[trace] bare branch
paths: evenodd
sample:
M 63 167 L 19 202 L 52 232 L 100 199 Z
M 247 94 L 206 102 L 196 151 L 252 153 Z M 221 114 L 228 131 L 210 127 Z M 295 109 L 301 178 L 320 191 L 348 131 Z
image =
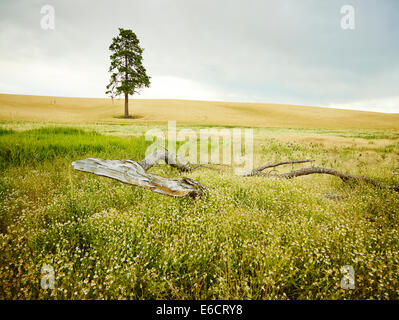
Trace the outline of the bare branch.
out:
M 310 168 L 305 168 L 282 174 L 270 174 L 258 173 L 258 175 L 269 177 L 275 177 L 283 179 L 290 179 L 301 176 L 313 174 L 326 174 L 335 176 L 340 178 L 346 183 L 350 184 L 350 182 L 357 182 L 359 181 L 370 184 L 376 187 L 381 188 L 387 188 L 399 192 L 399 186 L 387 186 L 375 180 L 368 177 L 362 176 L 357 176 L 346 174 L 336 170 L 332 169 L 317 167 L 312 167 Z
M 172 167 L 177 168 L 179 171 L 184 172 L 188 172 L 193 170 L 183 158 L 179 155 L 159 150 L 156 151 L 146 156 L 144 160 L 140 161 L 139 163 L 143 168 L 146 171 L 150 169 L 153 165 L 159 161 L 164 161 Z
M 311 159 L 308 159 L 304 160 L 300 160 L 284 161 L 272 164 L 267 164 L 256 169 L 255 169 L 248 173 L 243 176 L 250 176 L 257 175 L 261 174 L 262 171 L 268 168 L 272 168 L 283 165 L 290 164 L 295 164 L 312 162 L 316 161 L 312 159 Z

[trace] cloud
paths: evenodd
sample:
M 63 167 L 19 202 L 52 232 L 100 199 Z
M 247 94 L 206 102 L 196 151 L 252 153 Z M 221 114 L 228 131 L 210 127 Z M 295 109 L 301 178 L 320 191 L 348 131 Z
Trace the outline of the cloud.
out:
M 180 99 L 203 100 L 222 100 L 224 96 L 222 92 L 219 92 L 213 87 L 187 79 L 170 76 L 153 76 L 151 80 L 151 88 L 142 90 L 138 98 L 157 99 L 161 98 L 164 99 L 174 99 L 178 96 Z
M 399 2 L 395 0 L 352 0 L 356 15 L 356 30 L 344 31 L 340 26 L 342 2 L 337 0 L 324 1 L 314 0 L 295 1 L 291 0 L 245 0 L 192 1 L 182 0 L 84 1 L 34 1 L 1 1 L 0 6 L 0 65 L 3 69 L 0 75 L 0 91 L 15 90 L 21 93 L 103 97 L 108 78 L 108 46 L 119 27 L 130 28 L 136 32 L 144 48 L 144 63 L 153 81 L 152 88 L 143 90 L 139 97 L 274 102 L 324 106 L 345 105 L 349 108 L 371 108 L 375 111 L 388 112 L 399 112 L 398 105 L 394 103 L 399 82 L 399 44 L 396 37 L 399 32 Z M 46 4 L 54 5 L 56 14 L 55 31 L 45 31 L 40 28 L 40 7 Z
M 329 105 L 329 107 L 343 109 L 353 108 L 355 109 L 367 111 L 381 112 L 390 113 L 397 113 L 399 109 L 399 96 L 393 97 L 378 99 L 374 99 L 359 101 L 349 101 L 343 104 L 337 104 L 333 103 Z

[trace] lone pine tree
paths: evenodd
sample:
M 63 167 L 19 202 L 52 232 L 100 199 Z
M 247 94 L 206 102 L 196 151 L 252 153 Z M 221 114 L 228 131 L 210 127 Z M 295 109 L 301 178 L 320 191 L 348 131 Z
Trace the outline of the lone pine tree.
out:
M 111 62 L 109 70 L 111 77 L 110 82 L 107 86 L 106 94 L 110 94 L 111 98 L 124 94 L 125 100 L 125 117 L 129 117 L 128 102 L 128 96 L 139 92 L 139 89 L 150 86 L 150 77 L 146 74 L 146 70 L 142 63 L 142 54 L 144 49 L 140 47 L 139 40 L 134 32 L 128 29 L 119 28 L 119 35 L 114 37 L 109 49 L 112 53 L 110 57 Z

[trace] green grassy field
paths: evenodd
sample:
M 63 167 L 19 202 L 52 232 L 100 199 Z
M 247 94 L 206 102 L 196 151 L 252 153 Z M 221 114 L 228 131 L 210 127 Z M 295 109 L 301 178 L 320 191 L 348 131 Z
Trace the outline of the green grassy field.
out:
M 200 168 L 185 175 L 198 180 L 213 191 L 208 197 L 194 200 L 170 198 L 101 177 L 74 171 L 71 166 L 71 161 L 91 157 L 141 160 L 148 145 L 142 135 L 148 125 L 96 124 L 69 127 L 39 123 L 3 121 L 0 125 L 0 294 L 1 299 L 274 299 L 399 299 L 399 197 L 397 193 L 360 184 L 351 188 L 335 177 L 315 175 L 287 181 L 260 177 L 236 177 L 230 167 Z M 388 184 L 399 184 L 395 169 L 399 167 L 399 132 L 394 130 L 361 130 L 257 128 L 255 132 L 255 166 L 281 160 L 315 158 L 317 165 L 352 173 L 366 175 Z M 55 273 L 55 289 L 45 290 L 40 288 L 41 268 L 45 263 L 53 266 Z M 340 268 L 345 265 L 352 265 L 355 271 L 356 286 L 354 290 L 343 290 L 340 286 L 342 275 Z M 161 166 L 150 171 L 175 178 L 181 176 L 176 170 Z M 345 196 L 341 201 L 324 197 L 327 192 Z M 290 165 L 279 172 L 293 169 Z

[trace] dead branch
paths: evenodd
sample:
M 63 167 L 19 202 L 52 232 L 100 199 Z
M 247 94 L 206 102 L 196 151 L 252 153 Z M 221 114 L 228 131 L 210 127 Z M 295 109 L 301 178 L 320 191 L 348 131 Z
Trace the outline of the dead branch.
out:
M 284 161 L 276 163 L 271 164 L 267 164 L 256 169 L 255 169 L 248 173 L 243 176 L 249 176 L 258 175 L 264 170 L 269 168 L 273 168 L 279 166 L 289 164 L 295 164 L 312 162 L 316 161 L 312 159 L 311 159 L 308 159 L 304 160 L 300 160 Z
M 146 156 L 144 160 L 140 161 L 139 163 L 143 168 L 146 171 L 150 169 L 154 164 L 160 162 L 158 161 L 163 161 L 172 167 L 176 168 L 177 169 L 182 172 L 188 172 L 193 170 L 196 168 L 191 168 L 185 160 L 179 155 L 159 150 L 156 151 Z
M 204 168 L 220 172 L 220 170 L 207 166 L 203 164 L 191 167 L 181 156 L 170 152 L 166 152 L 158 150 L 145 157 L 146 158 L 138 163 L 147 171 L 148 170 L 160 161 L 164 161 L 167 164 L 174 168 L 175 168 L 181 172 L 189 172 L 194 170 L 198 168 Z M 211 165 L 219 165 L 221 164 L 211 163 Z M 166 148 L 164 149 L 169 151 Z
M 208 193 L 208 189 L 202 184 L 190 178 L 184 177 L 178 180 L 159 176 L 147 172 L 157 161 L 164 160 L 172 166 L 177 168 L 181 171 L 191 171 L 182 158 L 177 157 L 177 161 L 171 160 L 173 155 L 161 151 L 157 151 L 149 155 L 144 160 L 137 162 L 130 160 L 114 160 L 89 158 L 72 162 L 72 165 L 75 170 L 92 173 L 114 179 L 124 183 L 144 188 L 156 193 L 174 197 L 182 197 L 189 196 L 193 198 Z
M 146 172 L 160 161 L 163 160 L 169 165 L 177 169 L 181 172 L 189 172 L 201 166 L 191 167 L 181 156 L 165 151 L 157 150 L 138 162 L 131 160 L 113 160 L 89 158 L 72 162 L 74 169 L 80 171 L 92 173 L 114 179 L 124 183 L 141 187 L 149 190 L 153 192 L 174 197 L 182 197 L 189 196 L 194 198 L 208 193 L 209 191 L 204 185 L 192 179 L 185 177 L 178 179 L 173 179 L 164 177 Z M 281 174 L 264 173 L 262 171 L 266 169 L 288 164 L 294 164 L 314 162 L 316 160 L 310 159 L 304 160 L 293 160 L 264 165 L 244 175 L 245 176 L 255 176 L 274 177 L 284 179 L 290 179 L 306 175 L 315 174 L 326 174 L 338 177 L 348 184 L 359 181 L 370 184 L 379 188 L 387 188 L 399 192 L 399 186 L 387 186 L 373 179 L 363 176 L 356 176 L 348 174 L 332 169 L 317 167 L 304 168 Z
M 356 176 L 348 174 L 343 173 L 339 171 L 332 169 L 317 167 L 313 167 L 309 168 L 305 168 L 281 174 L 266 174 L 258 171 L 255 175 L 269 177 L 274 177 L 284 179 L 290 179 L 301 176 L 313 174 L 326 174 L 335 176 L 341 178 L 344 182 L 349 184 L 352 182 L 358 182 L 360 181 L 374 186 L 380 188 L 386 188 L 391 189 L 399 193 L 399 186 L 387 186 L 375 180 L 368 177 L 362 176 Z

